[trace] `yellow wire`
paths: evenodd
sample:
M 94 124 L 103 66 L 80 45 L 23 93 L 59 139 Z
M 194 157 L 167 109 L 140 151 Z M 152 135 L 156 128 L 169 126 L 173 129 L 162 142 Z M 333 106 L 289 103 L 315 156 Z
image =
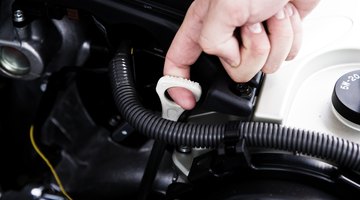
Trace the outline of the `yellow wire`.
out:
M 33 147 L 37 153 L 44 161 L 50 169 L 60 189 L 60 190 L 63 194 L 68 200 L 72 200 L 72 199 L 65 190 L 62 184 L 60 179 L 57 174 L 57 173 L 49 161 L 45 156 L 40 150 L 36 143 L 35 144 L 34 135 L 34 128 L 33 124 L 30 128 L 30 137 L 31 143 Z

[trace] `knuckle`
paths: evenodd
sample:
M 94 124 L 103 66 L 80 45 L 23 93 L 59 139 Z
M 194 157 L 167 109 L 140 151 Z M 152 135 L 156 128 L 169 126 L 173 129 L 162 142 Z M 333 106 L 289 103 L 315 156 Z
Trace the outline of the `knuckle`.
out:
M 257 56 L 268 55 L 270 51 L 270 45 L 263 44 L 261 45 L 254 45 L 251 50 L 254 55 Z
M 219 45 L 214 45 L 214 42 L 210 42 L 212 41 L 203 36 L 200 36 L 199 40 L 199 44 L 203 51 L 208 54 L 213 55 L 217 54 L 220 50 L 220 49 Z
M 232 73 L 234 74 L 229 74 L 230 78 L 234 81 L 238 83 L 244 83 L 249 81 L 253 78 L 253 74 L 251 73 L 242 73 L 240 74 L 236 73 Z
M 233 5 L 228 8 L 228 12 L 230 19 L 231 21 L 232 19 L 232 24 L 237 25 L 243 25 L 246 20 L 250 17 L 250 13 L 246 10 Z
M 224 11 L 226 11 L 227 18 L 229 23 L 235 25 L 242 25 L 244 22 L 249 16 L 249 9 L 245 9 L 248 7 L 248 3 L 244 1 L 233 0 L 229 0 L 225 1 L 221 0 L 217 2 L 221 4 L 216 7 Z
M 277 71 L 279 67 L 278 65 L 274 65 L 270 66 L 266 66 L 262 69 L 262 73 L 263 72 L 266 74 L 271 74 Z
M 239 4 L 237 0 L 233 0 L 223 1 L 222 0 L 220 1 L 222 5 L 221 7 L 224 9 L 226 9 L 226 11 L 230 14 L 232 14 L 238 12 L 239 6 L 238 6 Z
M 252 78 L 252 76 L 248 74 L 244 75 L 238 78 L 237 82 L 243 83 L 246 82 L 250 81 Z

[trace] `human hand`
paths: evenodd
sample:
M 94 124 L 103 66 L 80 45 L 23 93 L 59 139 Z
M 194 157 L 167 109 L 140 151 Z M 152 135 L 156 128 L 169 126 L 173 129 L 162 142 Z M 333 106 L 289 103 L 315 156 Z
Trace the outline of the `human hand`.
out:
M 247 82 L 260 70 L 266 73 L 272 73 L 276 71 L 284 60 L 290 60 L 294 58 L 298 52 L 301 44 L 302 32 L 301 21 L 317 4 L 320 0 L 269 0 L 265 1 L 261 0 L 195 0 L 189 8 L 183 22 L 176 35 L 167 53 L 164 66 L 164 74 L 169 75 L 183 77 L 189 79 L 190 75 L 190 67 L 198 58 L 202 51 L 209 54 L 218 56 L 226 71 L 233 80 L 237 82 Z M 168 91 L 174 101 L 185 109 L 192 109 L 195 105 L 195 101 L 193 96 L 190 92 L 183 88 L 170 88 Z M 236 28 L 240 28 L 240 35 L 233 35 Z M 266 23 L 267 30 L 264 29 L 263 23 Z M 240 42 L 237 38 L 241 38 Z

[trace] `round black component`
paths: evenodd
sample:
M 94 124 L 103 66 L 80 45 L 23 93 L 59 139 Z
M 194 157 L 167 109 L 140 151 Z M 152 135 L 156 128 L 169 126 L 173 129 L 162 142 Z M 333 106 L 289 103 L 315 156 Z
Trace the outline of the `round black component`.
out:
M 360 124 L 360 70 L 356 70 L 345 74 L 338 79 L 335 85 L 334 90 L 332 96 L 332 103 L 335 109 L 341 116 L 350 121 L 356 124 Z

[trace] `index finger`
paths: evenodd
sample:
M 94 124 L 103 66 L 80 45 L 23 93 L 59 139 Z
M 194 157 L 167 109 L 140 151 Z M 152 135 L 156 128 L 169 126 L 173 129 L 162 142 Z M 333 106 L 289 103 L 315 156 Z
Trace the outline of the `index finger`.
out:
M 192 4 L 188 10 L 183 22 L 171 44 L 166 56 L 165 61 L 163 73 L 164 75 L 168 75 L 186 78 L 189 79 L 190 77 L 190 66 L 196 62 L 202 51 L 202 50 L 197 41 L 202 27 L 202 18 L 205 13 L 206 9 L 207 9 L 205 5 L 201 5 L 203 1 L 197 1 L 192 3 Z M 187 110 L 192 109 L 195 105 L 195 98 L 191 92 L 183 88 L 171 88 L 167 90 L 171 97 L 176 103 L 182 107 Z
M 189 78 L 190 74 L 190 66 L 195 63 L 195 62 L 201 54 L 202 50 L 197 41 L 199 37 L 202 27 L 202 18 L 205 13 L 206 8 L 200 7 L 198 2 L 193 2 L 189 8 L 182 24 L 174 38 L 165 58 L 164 71 L 164 75 L 181 76 L 179 77 Z

